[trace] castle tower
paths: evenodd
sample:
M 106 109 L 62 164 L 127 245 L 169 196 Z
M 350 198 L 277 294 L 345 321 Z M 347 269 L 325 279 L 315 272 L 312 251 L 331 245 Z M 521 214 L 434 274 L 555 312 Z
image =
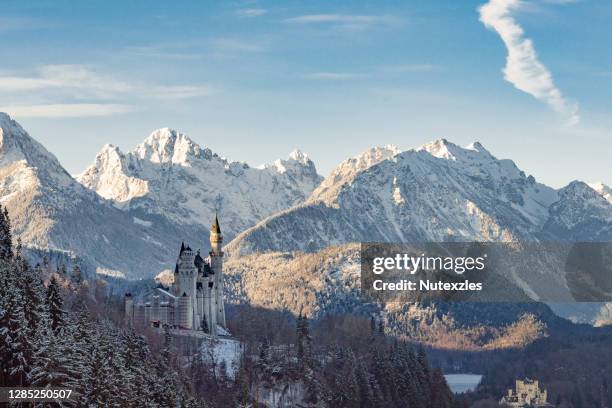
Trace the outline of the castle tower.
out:
M 223 239 L 217 215 L 216 214 L 215 219 L 210 231 L 210 242 L 211 246 L 210 257 L 210 266 L 213 272 L 213 278 L 212 296 L 213 306 L 215 309 L 216 319 L 216 323 L 226 328 L 226 322 L 223 295 L 223 284 L 224 280 L 223 275 L 223 258 L 224 254 L 222 248 Z
M 180 328 L 187 329 L 193 329 L 193 311 L 191 297 L 184 293 L 177 298 L 177 314 L 178 312 L 177 320 L 177 324 Z
M 182 243 L 175 271 L 175 276 L 174 295 L 179 298 L 179 304 L 178 308 L 188 305 L 190 309 L 188 313 L 184 312 L 179 314 L 180 326 L 197 329 L 200 325 L 193 320 L 198 318 L 196 293 L 197 283 L 197 269 L 195 263 L 195 255 L 191 248 Z M 184 319 L 188 314 L 190 321 L 186 327 L 184 324 Z M 186 296 L 189 299 L 181 299 Z

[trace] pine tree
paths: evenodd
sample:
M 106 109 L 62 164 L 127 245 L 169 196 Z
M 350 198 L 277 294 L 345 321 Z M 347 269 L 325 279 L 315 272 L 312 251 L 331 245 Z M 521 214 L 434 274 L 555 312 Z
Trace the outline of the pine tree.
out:
M 9 329 L 9 323 L 15 318 L 12 316 L 15 312 L 15 302 L 13 298 L 15 296 L 14 277 L 12 269 L 8 263 L 0 260 L 0 361 L 5 362 L 10 361 L 12 354 L 12 338 Z M 0 367 L 0 384 L 4 384 L 8 385 L 10 376 L 8 364 L 3 363 Z
M 378 322 L 378 333 L 380 336 L 384 336 L 385 332 L 384 320 L 381 318 Z
M 453 400 L 452 394 L 440 369 L 438 367 L 432 371 L 431 375 L 430 404 L 431 408 L 452 408 Z
M 5 302 L 5 308 L 0 328 L 3 358 L 6 364 L 3 364 L 7 380 L 6 385 L 20 386 L 25 387 L 29 385 L 29 373 L 31 369 L 32 359 L 34 348 L 32 341 L 34 340 L 28 336 L 27 330 L 25 324 L 25 318 L 23 306 L 24 303 L 22 291 L 16 288 L 11 295 L 10 293 Z
M 170 406 L 175 407 L 180 398 L 180 382 L 177 374 L 172 365 L 172 336 L 170 328 L 167 324 L 164 328 L 164 341 L 161 353 L 161 358 L 157 365 L 157 377 L 153 386 L 153 401 L 164 406 Z
M 24 314 L 28 332 L 28 335 L 33 338 L 36 334 L 42 318 L 42 316 L 45 312 L 44 292 L 44 288 L 41 276 L 43 275 L 39 264 L 34 269 L 30 268 L 26 265 L 23 265 L 20 272 L 22 279 L 22 283 L 24 294 Z
M 8 212 L 6 208 L 3 209 L 0 204 L 0 259 L 7 260 L 13 258 L 13 251 L 12 236 L 11 225 L 9 216 Z
M 125 373 L 126 384 L 129 388 L 130 392 L 125 405 L 132 407 L 145 406 L 149 406 L 149 394 L 147 378 L 147 364 L 150 358 L 150 354 L 145 340 L 130 328 L 123 335 L 123 361 L 126 374 Z
M 246 408 L 250 406 L 250 400 L 251 402 L 247 363 L 247 357 L 244 353 L 241 358 L 241 362 L 239 367 L 235 376 L 234 384 L 235 396 L 234 402 L 236 407 L 241 408 Z
M 63 305 L 63 301 L 62 299 L 57 281 L 54 275 L 52 276 L 47 289 L 47 296 L 46 301 L 50 319 L 51 321 L 51 327 L 54 333 L 57 333 L 63 325 L 64 316 L 63 315 L 64 313 L 62 309 Z
M 268 373 L 271 367 L 272 357 L 271 350 L 271 346 L 270 342 L 268 338 L 264 338 L 260 346 L 259 351 L 258 368 L 264 372 L 264 373 Z
M 373 340 L 376 335 L 376 321 L 374 317 L 375 316 L 370 316 L 370 335 L 372 339 Z
M 74 285 L 79 286 L 82 282 L 82 274 L 81 270 L 79 266 L 75 264 L 73 268 L 72 274 L 70 278 L 71 278 L 71 281 Z M 65 266 L 64 268 L 64 273 L 65 271 Z
M 357 364 L 356 375 L 356 381 L 359 391 L 359 401 L 361 407 L 371 407 L 376 406 L 375 403 L 374 394 L 368 372 L 367 367 L 363 361 L 361 361 Z
M 56 336 L 51 329 L 51 323 L 47 315 L 41 318 L 39 329 L 37 333 L 37 340 L 36 351 L 34 356 L 32 369 L 29 374 L 31 379 L 31 385 L 35 387 L 48 388 L 66 388 L 71 386 L 76 379 L 71 358 L 73 345 L 70 338 L 64 335 L 60 336 Z
M 111 396 L 111 391 L 107 381 L 105 369 L 106 357 L 103 351 L 98 345 L 94 344 L 90 361 L 86 366 L 81 387 L 81 392 L 80 405 L 85 407 L 94 406 L 107 406 Z
M 337 348 L 333 354 L 332 360 L 329 368 L 331 371 L 329 375 L 330 379 L 330 387 L 334 392 L 330 394 L 330 405 L 336 407 L 354 407 L 359 406 L 359 387 L 356 374 L 356 360 L 354 354 L 350 348 Z
M 308 319 L 300 313 L 300 314 L 297 320 L 296 330 L 297 334 L 297 355 L 299 364 L 302 368 L 308 367 L 312 368 L 313 363 L 312 348 L 312 338 L 310 334 L 310 328 Z

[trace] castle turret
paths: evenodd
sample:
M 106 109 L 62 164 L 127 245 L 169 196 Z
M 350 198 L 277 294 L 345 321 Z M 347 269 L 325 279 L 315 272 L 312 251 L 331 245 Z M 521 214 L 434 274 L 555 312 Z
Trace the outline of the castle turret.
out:
M 213 275 L 213 283 L 212 288 L 215 313 L 216 315 L 216 323 L 225 328 L 226 324 L 223 294 L 223 258 L 224 254 L 222 248 L 223 239 L 217 214 L 210 231 L 210 242 L 211 246 L 210 257 L 210 265 Z M 211 327 L 211 333 L 216 334 L 216 327 Z

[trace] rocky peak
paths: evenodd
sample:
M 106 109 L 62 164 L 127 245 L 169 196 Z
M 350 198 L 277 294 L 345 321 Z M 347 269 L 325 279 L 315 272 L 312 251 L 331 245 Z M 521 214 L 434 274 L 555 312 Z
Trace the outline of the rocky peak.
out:
M 612 187 L 608 186 L 602 182 L 597 182 L 595 183 L 590 183 L 589 186 L 597 192 L 605 199 L 612 204 Z
M 190 160 L 202 156 L 203 150 L 201 147 L 187 136 L 175 130 L 167 128 L 162 128 L 151 133 L 144 141 L 135 148 L 134 153 L 138 158 L 147 160 L 156 163 L 167 163 L 183 165 L 189 164 Z
M 51 178 L 62 185 L 68 185 L 72 183 L 72 178 L 61 165 L 56 157 L 35 140 L 14 120 L 8 114 L 0 112 L 0 165 L 8 165 L 20 161 L 26 166 L 36 170 L 39 177 L 46 178 Z
M 312 162 L 307 154 L 303 153 L 300 149 L 296 149 L 291 152 L 289 156 L 289 160 L 292 160 L 305 165 L 310 165 Z

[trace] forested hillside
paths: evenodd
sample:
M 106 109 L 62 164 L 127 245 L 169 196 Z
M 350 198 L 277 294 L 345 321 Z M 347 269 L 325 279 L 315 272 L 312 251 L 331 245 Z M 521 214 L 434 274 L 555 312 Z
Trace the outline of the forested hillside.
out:
M 46 264 L 31 266 L 24 258 L 20 244 L 13 246 L 7 211 L 0 212 L 0 385 L 18 387 L 67 388 L 73 391 L 70 399 L 62 402 L 63 406 L 86 407 L 238 407 L 271 406 L 280 400 L 283 406 L 326 407 L 388 407 L 451 408 L 457 406 L 440 369 L 431 369 L 424 350 L 385 336 L 383 324 L 358 318 L 347 336 L 341 323 L 311 331 L 309 320 L 301 315 L 298 319 L 283 317 L 283 330 L 279 330 L 277 317 L 260 313 L 246 306 L 233 314 L 233 331 L 243 344 L 239 367 L 231 368 L 207 358 L 206 341 L 195 354 L 189 354 L 166 327 L 164 333 L 146 328 L 135 328 L 124 325 L 118 299 L 108 296 L 105 282 L 83 279 L 77 271 L 53 270 Z

